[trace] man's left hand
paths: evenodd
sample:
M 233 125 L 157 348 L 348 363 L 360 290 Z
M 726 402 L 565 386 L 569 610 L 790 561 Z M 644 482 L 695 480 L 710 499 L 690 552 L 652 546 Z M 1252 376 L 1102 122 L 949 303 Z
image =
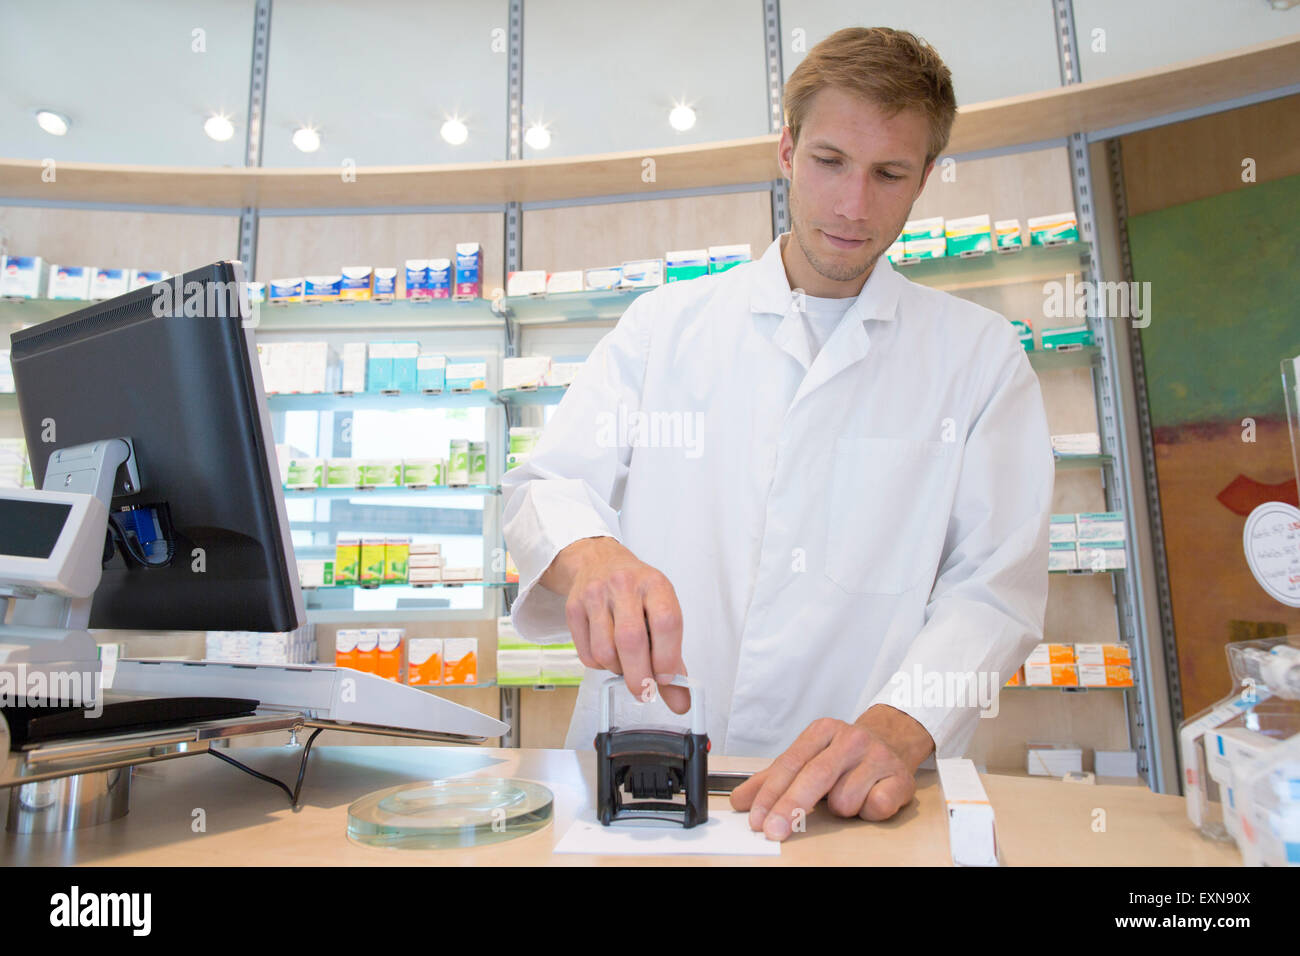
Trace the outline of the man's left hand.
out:
M 749 810 L 751 830 L 762 829 L 769 839 L 784 840 L 792 831 L 796 815 L 806 816 L 824 796 L 832 813 L 842 817 L 858 817 L 873 821 L 885 821 L 911 802 L 915 792 L 914 772 L 933 750 L 933 739 L 919 722 L 896 709 L 882 704 L 873 706 L 853 723 L 826 717 L 813 722 L 772 765 L 749 778 L 730 795 L 734 810 Z

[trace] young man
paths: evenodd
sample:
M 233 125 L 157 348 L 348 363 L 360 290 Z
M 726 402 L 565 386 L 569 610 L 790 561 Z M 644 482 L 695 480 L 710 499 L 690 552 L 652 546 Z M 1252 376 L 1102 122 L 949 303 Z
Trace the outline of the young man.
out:
M 713 753 L 776 758 L 734 793 L 731 803 L 772 839 L 785 839 L 795 819 L 825 797 L 832 813 L 882 821 L 912 801 L 917 767 L 932 754 L 961 755 L 978 721 L 975 694 L 937 701 L 920 687 L 999 687 L 1041 639 L 1047 592 L 1047 539 L 1054 470 L 1040 387 L 1009 322 L 999 314 L 902 279 L 882 254 L 897 236 L 946 143 L 956 109 L 950 74 L 934 50 L 907 33 L 882 28 L 840 30 L 812 49 L 787 82 L 779 161 L 790 184 L 791 232 L 772 243 L 760 260 L 719 275 L 668 285 L 640 297 L 595 348 L 527 463 L 505 476 L 505 534 L 523 583 L 513 612 L 516 630 L 532 641 L 573 639 L 586 667 L 566 747 L 589 747 L 596 732 L 601 681 L 612 671 L 646 704 L 618 693 L 615 726 L 662 724 L 688 708 L 684 688 L 667 686 L 666 677 L 685 672 L 702 685 Z

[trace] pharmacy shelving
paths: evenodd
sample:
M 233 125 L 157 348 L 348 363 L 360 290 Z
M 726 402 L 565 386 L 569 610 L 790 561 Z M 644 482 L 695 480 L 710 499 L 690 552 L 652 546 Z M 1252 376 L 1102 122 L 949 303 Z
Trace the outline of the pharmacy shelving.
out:
M 1012 252 L 987 252 L 979 255 L 906 260 L 894 264 L 895 269 L 910 280 L 944 291 L 952 292 L 1019 283 L 1040 283 L 1060 278 L 1068 272 L 1077 271 L 1086 260 L 1090 250 L 1086 242 L 1067 242 L 1050 246 L 1027 246 Z
M 391 394 L 369 393 L 338 394 L 334 393 L 272 394 L 267 396 L 268 408 L 273 411 L 393 410 L 416 408 L 452 408 L 489 407 L 500 403 L 495 392 L 485 389 L 466 392 L 428 394 L 417 392 L 395 393 Z
M 262 332 L 324 333 L 339 332 L 356 333 L 361 326 L 377 332 L 482 329 L 495 330 L 501 327 L 502 319 L 489 299 L 479 298 L 471 300 L 438 299 L 349 302 L 270 304 L 254 303 L 248 325 Z
M 1093 469 L 1113 466 L 1112 456 L 1099 454 L 1097 455 L 1083 455 L 1055 456 L 1055 467 L 1059 471 Z
M 465 588 L 499 588 L 512 586 L 518 582 L 502 580 L 468 580 L 460 581 L 433 582 L 421 584 L 413 584 L 405 581 L 380 584 L 345 584 L 303 588 L 304 594 L 324 592 L 367 591 L 384 591 L 401 588 L 414 588 L 419 590 Z
M 337 487 L 306 489 L 284 489 L 284 497 L 291 500 L 358 499 L 377 497 L 400 499 L 410 496 L 431 497 L 464 495 L 469 496 L 500 495 L 501 491 L 500 485 L 470 485 L 466 486 L 427 486 L 421 487 L 391 486 L 358 488 L 352 487 Z

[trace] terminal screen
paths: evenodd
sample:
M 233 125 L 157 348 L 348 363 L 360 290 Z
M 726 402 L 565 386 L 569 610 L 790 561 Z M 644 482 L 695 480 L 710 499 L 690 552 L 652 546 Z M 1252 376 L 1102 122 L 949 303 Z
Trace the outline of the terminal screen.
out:
M 7 498 L 0 497 L 0 555 L 29 558 L 48 559 L 52 553 L 71 510 L 71 504 Z

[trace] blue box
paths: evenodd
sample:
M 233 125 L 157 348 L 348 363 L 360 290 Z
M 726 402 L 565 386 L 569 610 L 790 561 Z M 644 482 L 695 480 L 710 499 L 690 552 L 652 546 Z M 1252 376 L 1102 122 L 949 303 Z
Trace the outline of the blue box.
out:
M 393 361 L 394 343 L 379 342 L 370 344 L 368 349 L 367 368 L 367 386 L 366 391 L 370 393 L 377 393 L 394 389 L 393 381 L 394 365 Z
M 419 342 L 398 342 L 390 344 L 394 354 L 392 358 L 391 388 L 403 393 L 413 393 L 417 391 L 417 363 L 419 352 Z
M 425 275 L 425 286 L 428 297 L 435 299 L 445 299 L 451 297 L 452 280 L 452 264 L 450 259 L 429 259 Z

